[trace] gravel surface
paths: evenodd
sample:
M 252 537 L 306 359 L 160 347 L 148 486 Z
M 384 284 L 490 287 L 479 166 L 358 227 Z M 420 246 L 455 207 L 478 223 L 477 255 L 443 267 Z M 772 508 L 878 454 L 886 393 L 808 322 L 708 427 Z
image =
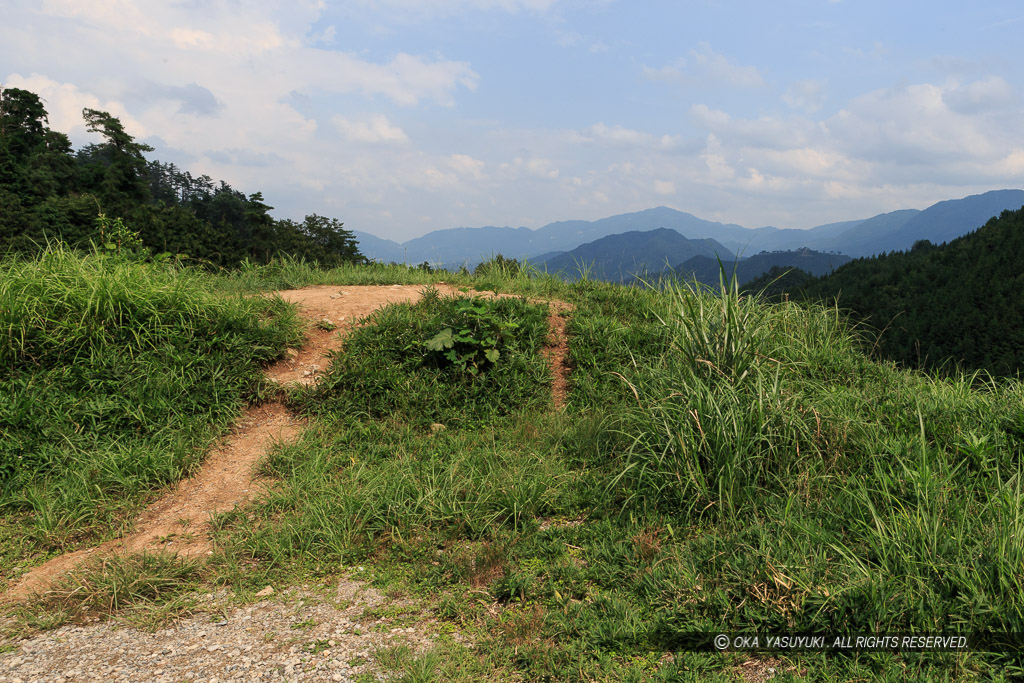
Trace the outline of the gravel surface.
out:
M 285 591 L 248 606 L 227 607 L 227 594 L 203 596 L 201 609 L 208 610 L 152 633 L 111 622 L 85 625 L 69 625 L 9 644 L 16 649 L 0 655 L 0 681 L 144 681 L 155 683 L 186 681 L 345 681 L 387 678 L 376 660 L 378 650 L 405 645 L 418 654 L 429 650 L 440 629 L 436 621 L 412 602 L 391 600 L 361 582 L 344 580 L 333 593 L 297 589 Z

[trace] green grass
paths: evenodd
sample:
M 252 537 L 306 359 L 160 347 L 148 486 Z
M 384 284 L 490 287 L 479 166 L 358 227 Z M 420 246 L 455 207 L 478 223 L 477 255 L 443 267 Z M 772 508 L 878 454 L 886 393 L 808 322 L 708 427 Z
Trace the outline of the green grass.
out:
M 423 655 L 398 648 L 377 653 L 381 663 L 405 681 L 454 678 L 592 680 L 734 680 L 748 654 L 674 651 L 687 633 L 729 631 L 862 633 L 1024 631 L 1022 456 L 1024 452 L 1024 384 L 975 374 L 940 378 L 869 360 L 864 343 L 833 308 L 766 303 L 731 290 L 695 292 L 680 283 L 662 283 L 657 291 L 585 281 L 565 285 L 537 273 L 491 268 L 477 278 L 459 275 L 458 285 L 570 301 L 570 396 L 564 412 L 552 411 L 548 373 L 538 352 L 545 334 L 546 306 L 521 299 L 498 299 L 469 314 L 458 301 L 428 293 L 419 304 L 388 306 L 366 320 L 348 338 L 319 387 L 291 395 L 292 404 L 312 419 L 302 438 L 271 453 L 264 470 L 280 481 L 262 502 L 217 518 L 219 553 L 207 570 L 244 596 L 261 588 L 355 573 L 390 591 L 410 593 L 431 604 L 444 629 L 470 634 L 472 646 L 443 641 Z M 781 654 L 779 679 L 857 680 L 1014 679 L 1023 673 L 1017 653 Z M 316 272 L 294 263 L 207 280 L 207 289 L 250 292 L 267 286 L 452 281 L 449 274 L 377 266 Z M 474 355 L 477 373 L 443 359 L 425 345 L 444 330 L 502 331 L 496 361 Z M 72 357 L 79 371 L 111 375 L 100 355 Z M 6 508 L 6 527 L 19 528 L 35 512 Z M 40 506 L 53 505 L 54 491 L 38 487 Z
M 195 594 L 203 582 L 203 573 L 199 562 L 165 554 L 140 554 L 128 556 L 113 556 L 96 560 L 77 568 L 46 592 L 36 605 L 18 607 L 16 613 L 19 618 L 20 628 L 27 632 L 33 629 L 54 628 L 67 623 L 85 623 L 114 615 L 123 623 L 151 632 L 172 620 L 189 614 L 195 607 Z
M 387 417 L 416 425 L 466 426 L 480 423 L 494 416 L 506 415 L 548 404 L 550 379 L 547 367 L 538 352 L 547 334 L 546 308 L 519 298 L 490 299 L 439 295 L 436 289 L 427 288 L 417 305 L 395 304 L 379 309 L 345 339 L 343 348 L 334 354 L 328 375 L 298 403 L 308 411 L 374 419 Z M 430 341 L 447 331 L 451 348 L 430 349 Z M 491 361 L 484 350 L 495 355 Z
M 83 256 L 54 248 L 34 259 L 7 259 L 0 263 L 0 364 L 7 370 L 0 379 L 0 510 L 4 514 L 0 543 L 22 566 L 47 554 L 117 532 L 124 512 L 137 506 L 150 494 L 194 470 L 210 444 L 249 399 L 257 399 L 264 391 L 259 364 L 273 359 L 301 338 L 301 325 L 292 308 L 279 299 L 210 294 L 209 278 L 198 273 L 97 255 Z
M 397 264 L 346 264 L 330 269 L 322 269 L 299 258 L 283 257 L 266 264 L 256 264 L 246 261 L 237 269 L 224 271 L 217 279 L 217 287 L 223 290 L 249 293 L 260 291 L 291 289 L 320 285 L 390 285 L 394 284 L 427 285 L 441 281 L 457 285 L 467 285 L 473 280 L 469 275 L 440 270 L 434 271 L 412 266 Z

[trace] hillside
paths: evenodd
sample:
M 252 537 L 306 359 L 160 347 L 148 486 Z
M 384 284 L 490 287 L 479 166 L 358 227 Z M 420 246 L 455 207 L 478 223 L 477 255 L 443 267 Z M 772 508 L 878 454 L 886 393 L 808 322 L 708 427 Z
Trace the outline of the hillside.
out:
M 0 393 L 0 579 L 9 589 L 27 573 L 65 560 L 82 565 L 23 606 L 6 605 L 0 666 L 27 681 L 76 656 L 60 644 L 71 641 L 98 658 L 90 673 L 131 661 L 133 677 L 211 678 L 246 663 L 240 651 L 261 653 L 251 672 L 340 673 L 422 680 L 547 680 L 571 670 L 588 680 L 725 680 L 761 667 L 766 653 L 719 653 L 708 636 L 730 629 L 768 633 L 1024 633 L 1024 596 L 1016 587 L 1024 549 L 1018 542 L 1024 385 L 1011 379 L 976 387 L 970 377 L 935 378 L 869 359 L 865 342 L 828 308 L 790 303 L 771 305 L 737 292 L 629 287 L 485 267 L 480 276 L 369 264 L 321 270 L 292 259 L 220 274 L 58 249 L 30 259 L 8 255 L 0 264 Z M 964 653 L 788 653 L 771 667 L 827 680 L 992 679 L 1019 660 L 984 641 Z M 295 414 L 283 444 L 265 440 L 247 472 L 223 473 L 233 448 L 212 448 L 217 436 L 243 443 L 266 411 Z M 184 496 L 208 475 L 246 494 L 258 475 L 260 492 L 185 517 L 160 501 Z M 129 554 L 157 509 L 175 526 L 140 546 L 162 551 Z
M 698 256 L 714 259 L 717 254 L 723 258 L 731 254 L 726 247 L 712 239 L 695 240 L 687 239 L 674 230 L 666 228 L 647 231 L 634 231 L 604 237 L 548 259 L 540 266 L 549 273 L 558 274 L 568 279 L 577 279 L 583 271 L 592 279 L 615 281 L 620 281 L 637 276 L 643 277 L 668 269 L 672 263 Z
M 1024 262 L 1024 209 L 1002 213 L 976 231 L 940 246 L 920 242 L 910 251 L 856 260 L 802 289 L 801 296 L 814 301 L 838 299 L 840 305 L 882 332 L 877 345 L 882 354 L 910 366 L 936 367 L 950 358 L 968 368 L 986 369 L 997 374 L 1012 375 L 1024 369 Z
M 840 254 L 827 254 L 804 248 L 791 251 L 763 252 L 739 261 L 722 261 L 721 265 L 727 274 L 735 273 L 735 278 L 740 285 L 744 285 L 773 269 L 787 269 L 794 268 L 818 276 L 830 273 L 836 268 L 850 261 L 850 257 Z M 673 269 L 686 281 L 695 279 L 699 282 L 710 285 L 718 285 L 720 276 L 720 265 L 718 259 L 701 256 L 694 256 Z
M 901 242 L 894 235 L 908 223 L 922 212 L 911 209 L 907 209 L 878 215 L 850 226 L 844 230 L 831 235 L 816 235 L 808 241 L 808 246 L 815 249 L 835 251 L 854 257 L 868 256 L 888 250 L 887 245 Z M 971 229 L 994 214 L 988 213 L 981 217 L 972 219 L 960 224 L 961 233 Z

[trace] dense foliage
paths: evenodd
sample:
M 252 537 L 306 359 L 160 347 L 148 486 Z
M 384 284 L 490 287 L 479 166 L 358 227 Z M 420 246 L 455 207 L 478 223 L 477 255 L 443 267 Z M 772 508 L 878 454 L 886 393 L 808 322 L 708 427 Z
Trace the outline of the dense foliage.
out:
M 1024 209 L 1004 212 L 976 231 L 938 247 L 922 239 L 911 250 L 853 261 L 830 275 L 805 286 L 800 295 L 811 300 L 834 300 L 881 332 L 876 345 L 881 354 L 911 367 L 936 367 L 952 361 L 969 369 L 983 369 L 998 375 L 1013 375 L 1024 369 L 1024 247 Z
M 547 403 L 548 369 L 538 352 L 547 334 L 546 309 L 520 298 L 489 299 L 441 296 L 437 290 L 429 287 L 417 304 L 394 304 L 373 312 L 366 325 L 355 330 L 346 338 L 344 348 L 333 356 L 331 371 L 307 398 L 308 406 L 320 406 L 349 415 L 400 417 L 414 424 L 463 425 Z
M 67 135 L 48 129 L 48 115 L 38 95 L 25 90 L 10 87 L 0 91 L 0 251 L 36 252 L 49 241 L 58 240 L 74 247 L 86 247 L 99 239 L 95 223 L 98 214 L 121 218 L 139 237 L 142 246 L 154 252 L 185 255 L 213 265 L 230 266 L 248 260 L 264 262 L 283 252 L 328 266 L 361 259 L 353 235 L 336 219 L 310 214 L 301 222 L 274 219 L 260 192 L 246 196 L 223 181 L 216 183 L 208 176 L 195 177 L 171 165 L 145 159 L 144 153 L 153 151 L 150 146 L 134 141 L 114 115 L 91 109 L 82 111 L 89 131 L 101 135 L 103 140 L 74 151 Z

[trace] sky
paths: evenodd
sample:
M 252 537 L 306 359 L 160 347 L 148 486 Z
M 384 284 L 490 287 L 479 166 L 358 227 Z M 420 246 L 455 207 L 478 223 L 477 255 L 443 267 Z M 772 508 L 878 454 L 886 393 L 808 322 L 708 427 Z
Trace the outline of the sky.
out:
M 51 128 L 69 133 L 75 146 L 100 141 L 83 127 L 82 107 L 105 110 L 120 118 L 130 134 L 156 148 L 148 157 L 226 182 L 245 193 L 261 192 L 276 217 L 299 219 L 311 212 L 337 218 L 350 228 L 403 242 L 435 229 L 492 225 L 536 228 L 556 220 L 600 218 L 662 205 L 745 227 L 807 228 L 1004 188 L 1021 188 L 1024 178 L 1024 6 L 1018 1 L 821 0 L 736 2 L 725 0 L 168 0 L 0 0 L 0 86 L 29 89 L 44 98 Z

